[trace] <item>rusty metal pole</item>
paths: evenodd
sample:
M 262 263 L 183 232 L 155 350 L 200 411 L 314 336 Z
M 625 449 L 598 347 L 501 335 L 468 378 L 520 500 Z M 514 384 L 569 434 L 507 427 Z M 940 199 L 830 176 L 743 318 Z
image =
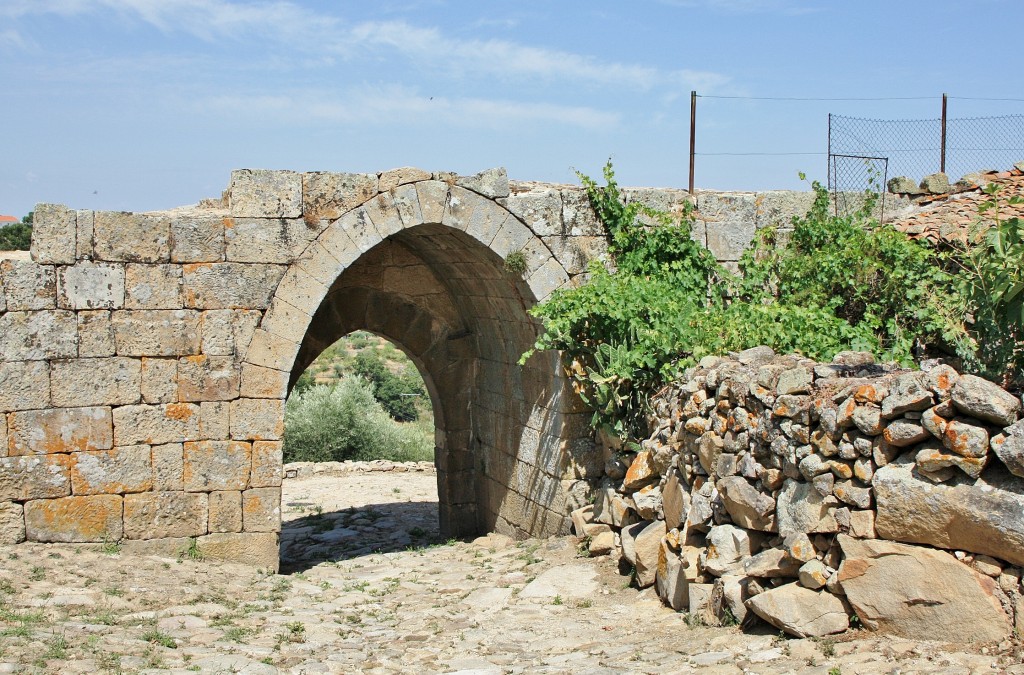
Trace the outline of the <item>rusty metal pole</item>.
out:
M 697 92 L 692 89 L 691 94 L 690 136 L 689 155 L 689 194 L 694 195 L 694 177 L 695 155 L 695 134 L 696 104 Z
M 941 148 L 940 171 L 945 174 L 946 168 L 947 129 L 947 94 L 943 92 L 942 99 L 941 124 Z

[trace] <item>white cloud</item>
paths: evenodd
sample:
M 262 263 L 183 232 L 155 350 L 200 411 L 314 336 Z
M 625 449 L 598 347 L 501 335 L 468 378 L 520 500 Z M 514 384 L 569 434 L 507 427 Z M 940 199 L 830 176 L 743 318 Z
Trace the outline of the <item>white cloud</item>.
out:
M 657 0 L 662 4 L 678 7 L 693 8 L 704 8 L 719 11 L 734 13 L 778 12 L 788 14 L 804 14 L 818 11 L 822 8 L 808 6 L 808 0 Z

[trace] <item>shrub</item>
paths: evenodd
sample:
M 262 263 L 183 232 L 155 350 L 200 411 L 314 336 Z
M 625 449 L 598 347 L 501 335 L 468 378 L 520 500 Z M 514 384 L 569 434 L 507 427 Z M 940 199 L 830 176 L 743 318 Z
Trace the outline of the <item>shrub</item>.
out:
M 11 225 L 0 227 L 0 250 L 8 251 L 11 250 L 29 250 L 31 243 L 32 225 L 27 223 L 16 223 Z
M 290 397 L 286 409 L 284 452 L 285 461 L 330 461 L 384 459 L 399 461 L 428 461 L 433 458 L 433 443 L 432 430 L 425 430 L 421 426 L 396 423 L 375 399 L 370 384 L 358 377 L 347 377 L 334 387 L 315 385 Z
M 356 355 L 352 369 L 355 374 L 363 378 L 371 384 L 374 397 L 391 417 L 399 421 L 411 422 L 419 419 L 419 412 L 416 405 L 417 398 L 425 398 L 425 391 L 422 380 L 417 372 L 408 367 L 399 374 L 392 373 L 380 356 L 376 351 L 368 350 Z

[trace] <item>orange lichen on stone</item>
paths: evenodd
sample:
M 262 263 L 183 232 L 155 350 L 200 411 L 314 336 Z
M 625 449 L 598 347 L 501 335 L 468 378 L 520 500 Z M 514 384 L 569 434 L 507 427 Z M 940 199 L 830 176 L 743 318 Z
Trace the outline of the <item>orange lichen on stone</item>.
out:
M 50 542 L 81 542 L 118 541 L 123 537 L 122 516 L 122 497 L 115 495 L 93 495 L 89 496 L 76 496 L 27 502 L 24 509 L 27 539 L 31 541 Z
M 177 404 L 168 404 L 166 407 L 166 412 L 165 414 L 168 419 L 173 419 L 179 421 L 188 421 L 195 413 L 194 406 L 183 403 Z

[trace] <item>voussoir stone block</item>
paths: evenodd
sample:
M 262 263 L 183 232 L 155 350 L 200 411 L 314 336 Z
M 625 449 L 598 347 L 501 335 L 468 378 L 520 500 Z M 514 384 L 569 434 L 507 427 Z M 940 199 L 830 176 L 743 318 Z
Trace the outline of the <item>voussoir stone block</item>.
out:
M 253 488 L 242 492 L 243 528 L 245 532 L 278 532 L 281 527 L 281 488 Z
M 199 313 L 192 310 L 148 310 L 120 311 L 112 313 L 112 323 L 117 353 L 123 356 L 172 356 L 196 354 L 200 351 L 201 342 Z
M 63 453 L 110 449 L 113 443 L 111 411 L 109 407 L 86 407 L 82 408 L 62 408 L 24 411 L 11 413 L 8 417 L 9 435 L 9 452 L 10 456 Z
M 243 441 L 210 441 L 188 442 L 184 444 L 183 469 L 184 490 L 192 492 L 204 492 L 216 490 L 245 490 L 249 484 L 251 461 L 251 445 Z
M 170 262 L 170 216 L 141 214 L 121 212 L 96 212 L 94 220 L 94 257 L 98 260 L 117 262 L 134 262 L 151 263 Z
M 43 264 L 74 264 L 76 257 L 77 216 L 75 212 L 62 205 L 48 204 L 37 204 L 34 210 L 31 247 L 31 257 L 33 261 Z
M 53 384 L 53 405 L 71 407 L 105 405 L 124 405 L 138 403 L 141 396 L 141 360 L 123 357 L 112 357 L 108 358 L 86 358 L 52 362 Z
M 48 407 L 50 403 L 50 368 L 46 361 L 32 361 L 22 362 L 11 360 L 0 361 L 0 413 L 4 412 Z
M 231 402 L 230 413 L 230 425 L 231 437 L 236 440 L 279 440 L 284 432 L 284 399 L 239 399 Z
M 289 373 L 248 363 L 242 364 L 240 396 L 244 398 L 284 398 L 287 394 Z
M 303 217 L 308 220 L 335 220 L 346 212 L 363 204 L 378 193 L 378 179 L 377 174 L 311 172 L 302 174 L 303 210 Z
M 186 307 L 201 309 L 265 309 L 287 268 L 281 265 L 267 264 L 250 264 L 231 262 L 218 263 L 197 263 L 183 266 L 184 301 Z
M 124 536 L 130 539 L 155 539 L 171 537 L 195 537 L 206 533 L 208 520 L 208 495 L 204 493 L 159 491 L 131 494 L 124 496 Z
M 184 401 L 203 401 L 226 400 L 237 398 L 239 394 L 240 373 L 236 360 L 230 356 L 217 356 L 197 355 L 184 357 L 179 360 L 177 371 L 179 400 Z
M 71 458 L 66 454 L 51 454 L 0 458 L 0 500 L 15 500 L 48 499 L 70 495 L 70 475 Z
M 76 496 L 27 502 L 24 507 L 27 540 L 43 542 L 87 542 L 118 541 L 123 537 L 122 516 L 122 497 L 115 495 L 93 495 L 89 496 Z
M 54 267 L 21 260 L 0 260 L 0 278 L 2 282 L 0 289 L 7 307 L 0 303 L 0 310 L 17 311 L 54 309 L 56 298 L 56 276 Z
M 79 262 L 73 266 L 60 268 L 57 277 L 57 301 L 61 308 L 78 310 L 87 309 L 118 309 L 123 307 L 125 302 L 125 268 L 123 264 L 115 263 L 97 263 L 86 260 Z
M 131 405 L 114 408 L 113 414 L 115 446 L 140 444 L 155 445 L 195 440 L 199 435 L 200 410 L 198 405 L 186 403 L 155 405 Z
M 229 206 L 231 215 L 237 218 L 298 218 L 302 216 L 302 176 L 296 172 L 254 169 L 232 170 L 229 192 Z
M 147 445 L 136 445 L 116 448 L 104 451 L 77 452 L 72 455 L 73 463 L 71 469 L 72 492 L 76 495 L 101 494 L 119 494 L 148 491 L 153 489 L 153 469 L 151 448 Z
M 416 190 L 418 195 L 423 222 L 429 224 L 441 224 L 449 190 L 449 185 L 443 181 L 433 180 L 425 180 L 415 183 Z
M 28 312 L 10 311 L 0 316 L 0 353 L 6 359 L 14 361 L 27 361 L 68 358 L 77 356 L 77 320 L 73 312 L 61 310 L 45 310 Z

